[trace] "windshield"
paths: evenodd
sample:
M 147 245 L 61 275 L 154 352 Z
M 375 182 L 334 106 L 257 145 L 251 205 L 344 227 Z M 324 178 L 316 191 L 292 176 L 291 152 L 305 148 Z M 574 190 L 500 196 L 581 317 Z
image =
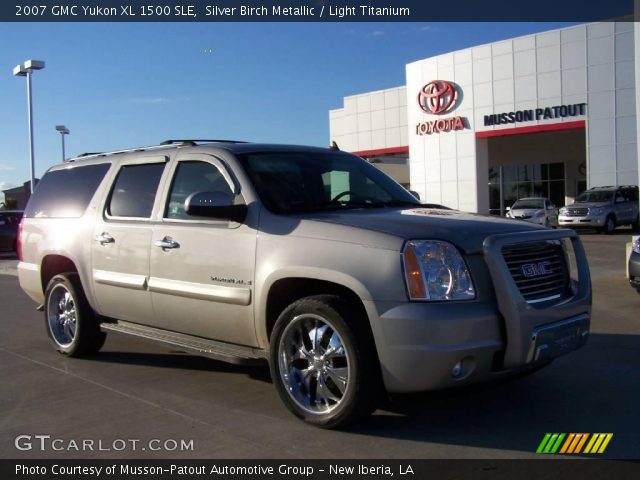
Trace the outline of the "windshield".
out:
M 576 203 L 581 203 L 590 202 L 594 203 L 607 202 L 611 201 L 613 197 L 613 191 L 585 191 L 576 199 Z
M 247 171 L 261 199 L 269 210 L 279 213 L 290 213 L 361 208 L 378 208 L 404 206 L 420 206 L 420 202 L 408 191 L 379 170 L 358 157 L 343 153 L 287 152 L 265 152 L 239 155 L 240 160 Z
M 517 209 L 544 209 L 544 199 L 522 199 L 517 201 L 512 205 L 512 209 L 516 210 Z

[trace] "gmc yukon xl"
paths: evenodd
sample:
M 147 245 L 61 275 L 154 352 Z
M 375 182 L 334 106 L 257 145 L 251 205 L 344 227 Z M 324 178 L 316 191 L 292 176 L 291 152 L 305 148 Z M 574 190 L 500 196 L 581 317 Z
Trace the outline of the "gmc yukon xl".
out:
M 422 204 L 400 185 L 361 158 L 333 149 L 219 141 L 171 140 L 160 145 L 78 157 L 48 170 L 28 203 L 19 234 L 19 282 L 26 293 L 43 307 L 46 329 L 55 349 L 71 357 L 97 353 L 110 331 L 164 343 L 185 350 L 233 362 L 268 362 L 274 384 L 284 404 L 298 417 L 321 427 L 338 428 L 371 413 L 384 392 L 416 392 L 457 386 L 530 372 L 585 344 L 589 331 L 591 296 L 589 272 L 582 244 L 573 230 L 553 230 L 521 221 L 495 218 Z

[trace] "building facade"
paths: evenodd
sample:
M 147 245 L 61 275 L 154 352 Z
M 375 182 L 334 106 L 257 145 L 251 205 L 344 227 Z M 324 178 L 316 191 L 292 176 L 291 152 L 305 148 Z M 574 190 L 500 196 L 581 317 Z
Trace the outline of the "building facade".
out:
M 501 214 L 518 198 L 535 196 L 548 197 L 559 206 L 568 203 L 585 188 L 594 186 L 638 184 L 640 167 L 638 152 L 640 100 L 636 70 L 640 64 L 639 24 L 631 22 L 606 22 L 581 25 L 515 38 L 445 54 L 411 63 L 406 66 L 406 86 L 346 97 L 343 108 L 330 111 L 330 138 L 342 149 L 356 153 L 381 165 L 403 158 L 408 159 L 410 189 L 418 192 L 424 201 L 473 212 Z

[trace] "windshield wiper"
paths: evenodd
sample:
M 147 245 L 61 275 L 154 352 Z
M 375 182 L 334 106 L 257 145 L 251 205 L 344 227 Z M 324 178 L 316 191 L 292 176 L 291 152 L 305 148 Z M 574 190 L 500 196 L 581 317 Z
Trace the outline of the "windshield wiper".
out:
M 388 200 L 388 201 L 381 202 L 385 205 L 384 206 L 392 207 L 397 206 L 406 206 L 419 207 L 423 205 L 419 203 L 406 200 Z

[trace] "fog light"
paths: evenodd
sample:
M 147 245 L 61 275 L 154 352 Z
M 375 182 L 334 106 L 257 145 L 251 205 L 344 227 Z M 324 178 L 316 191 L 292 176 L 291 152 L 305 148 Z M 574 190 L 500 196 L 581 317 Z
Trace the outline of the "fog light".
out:
M 456 363 L 453 368 L 451 373 L 454 378 L 458 378 L 462 373 L 462 363 L 461 361 L 457 363 Z

